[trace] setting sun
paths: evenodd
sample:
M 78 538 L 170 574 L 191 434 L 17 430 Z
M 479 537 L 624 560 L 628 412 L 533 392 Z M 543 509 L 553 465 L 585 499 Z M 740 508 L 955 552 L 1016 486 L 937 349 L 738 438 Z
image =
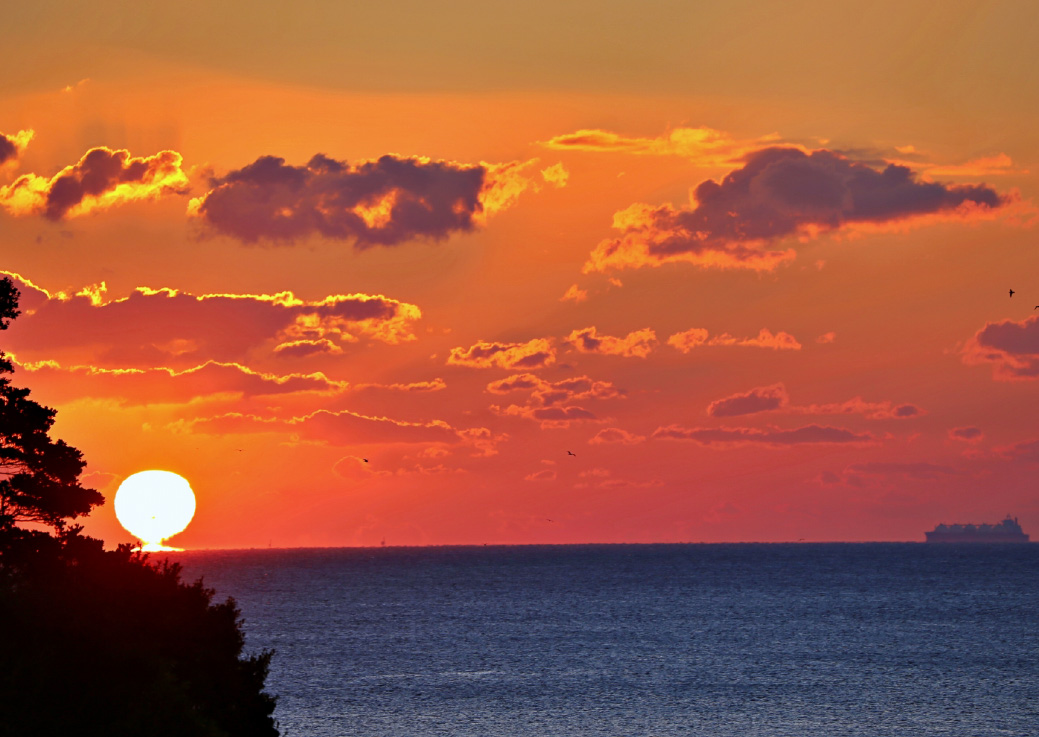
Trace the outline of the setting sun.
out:
M 130 475 L 118 488 L 114 503 L 116 516 L 124 528 L 139 538 L 142 543 L 141 549 L 145 551 L 174 550 L 163 545 L 162 541 L 184 530 L 193 518 L 196 506 L 195 497 L 187 480 L 175 473 L 158 470 L 149 470 Z

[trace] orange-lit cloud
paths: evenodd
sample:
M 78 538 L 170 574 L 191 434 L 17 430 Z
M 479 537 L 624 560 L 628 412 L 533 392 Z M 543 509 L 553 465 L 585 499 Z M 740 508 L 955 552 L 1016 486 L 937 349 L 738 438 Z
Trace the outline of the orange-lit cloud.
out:
M 446 382 L 440 378 L 435 378 L 429 381 L 422 381 L 418 382 L 385 384 L 369 383 L 355 384 L 350 387 L 354 391 L 381 390 L 389 391 L 412 393 L 423 393 L 441 391 L 447 388 Z
M 317 153 L 305 166 L 287 165 L 282 157 L 262 156 L 249 165 L 211 180 L 211 189 L 189 203 L 189 213 L 198 216 L 213 230 L 251 244 L 261 240 L 283 244 L 315 235 L 352 242 L 357 248 L 394 245 L 411 240 L 442 240 L 454 233 L 470 231 L 487 216 L 512 205 L 525 190 L 539 187 L 534 161 L 474 165 L 424 158 L 389 155 L 355 165 Z M 541 171 L 541 180 L 558 187 L 566 183 L 566 172 L 560 164 Z
M 503 416 L 521 417 L 539 422 L 543 428 L 558 428 L 569 427 L 572 421 L 596 421 L 600 419 L 593 412 L 581 406 L 569 404 L 576 401 L 612 399 L 625 396 L 611 382 L 594 380 L 586 376 L 575 377 L 555 382 L 548 382 L 532 374 L 520 374 L 487 384 L 487 391 L 499 395 L 524 391 L 530 392 L 526 405 L 510 405 L 504 408 L 494 405 L 490 407 L 491 411 Z
M 34 131 L 31 129 L 26 129 L 10 135 L 0 133 L 0 165 L 16 160 L 25 149 L 34 136 Z
M 533 420 L 539 423 L 542 429 L 562 429 L 570 427 L 573 422 L 599 421 L 599 417 L 591 411 L 576 405 L 570 405 L 564 406 L 556 405 L 545 407 L 510 405 L 503 408 L 492 404 L 491 411 L 503 416 L 513 416 Z
M 274 354 L 288 358 L 301 358 L 318 355 L 337 355 L 343 352 L 341 347 L 326 338 L 318 339 L 305 339 L 289 341 L 275 346 Z
M 241 434 L 269 432 L 293 435 L 303 439 L 337 445 L 361 445 L 383 443 L 456 443 L 460 440 L 458 433 L 444 421 L 411 422 L 384 417 L 368 416 L 346 410 L 332 411 L 322 409 L 299 417 L 285 418 L 232 412 L 209 418 L 199 418 L 189 423 L 192 430 L 205 434 Z
M 555 362 L 556 352 L 549 339 L 536 338 L 524 343 L 508 343 L 479 341 L 468 348 L 456 347 L 451 350 L 447 360 L 448 364 L 477 368 L 534 369 L 546 366 Z
M 658 342 L 654 331 L 650 328 L 634 331 L 623 337 L 604 335 L 598 336 L 596 326 L 572 331 L 564 341 L 581 352 L 644 358 L 648 356 Z
M 594 380 L 587 376 L 574 377 L 556 382 L 546 381 L 532 374 L 520 374 L 487 384 L 487 391 L 496 394 L 503 394 L 520 391 L 529 391 L 531 399 L 537 406 L 545 407 L 576 400 L 593 399 L 610 399 L 624 396 L 623 392 L 619 391 L 611 382 Z
M 23 315 L 8 332 L 8 345 L 14 352 L 49 353 L 90 352 L 90 363 L 97 365 L 194 366 L 211 360 L 225 362 L 240 361 L 255 353 L 270 354 L 280 347 L 301 341 L 347 344 L 361 336 L 393 344 L 414 339 L 413 325 L 422 315 L 417 306 L 379 295 L 333 295 L 317 301 L 300 300 L 288 291 L 272 295 L 232 294 L 206 294 L 197 296 L 175 290 L 139 288 L 128 297 L 106 301 L 104 284 L 72 294 L 50 294 L 17 274 L 10 275 L 21 292 Z
M 993 377 L 997 380 L 1033 380 L 1039 378 L 1039 316 L 1033 316 L 1020 321 L 1006 320 L 996 323 L 988 323 L 967 342 L 963 352 L 964 363 L 973 364 L 991 363 L 993 367 Z
M 926 412 L 913 404 L 895 404 L 889 401 L 875 402 L 868 402 L 859 397 L 843 402 L 837 403 L 802 405 L 790 405 L 787 392 L 782 382 L 769 386 L 757 387 L 747 392 L 735 394 L 710 403 L 707 408 L 707 414 L 715 417 L 728 417 L 749 415 L 763 412 L 780 411 L 793 414 L 814 415 L 839 414 L 859 414 L 871 419 L 907 419 L 922 416 Z
M 576 303 L 586 301 L 588 297 L 588 292 L 579 288 L 577 284 L 572 284 L 567 290 L 561 298 L 560 296 L 560 301 L 572 301 Z
M 704 267 L 768 270 L 794 258 L 793 250 L 767 250 L 767 245 L 787 236 L 806 237 L 851 226 L 897 223 L 923 218 L 966 217 L 975 212 L 991 212 L 1011 201 L 985 185 L 957 185 L 920 181 L 911 168 L 890 164 L 880 170 L 824 149 L 809 152 L 789 147 L 769 147 L 745 156 L 745 165 L 729 173 L 721 182 L 706 180 L 695 189 L 695 206 L 686 208 L 637 204 L 615 214 L 613 227 L 621 231 L 621 237 L 604 240 L 594 249 L 584 268 L 585 272 L 660 265 L 673 262 L 689 262 Z
M 132 369 L 107 369 L 90 366 L 63 366 L 53 361 L 19 364 L 22 369 L 31 373 L 34 387 L 46 386 L 50 395 L 65 399 L 88 397 L 113 397 L 130 404 L 143 404 L 190 401 L 205 396 L 231 394 L 246 397 L 275 395 L 300 392 L 339 393 L 347 389 L 347 383 L 331 380 L 321 373 L 279 375 L 255 371 L 239 364 L 210 362 L 181 371 L 167 368 Z
M 774 334 L 765 327 L 760 330 L 758 336 L 751 338 L 736 338 L 726 333 L 710 338 L 707 330 L 700 328 L 693 328 L 686 331 L 669 336 L 667 343 L 682 353 L 689 353 L 692 349 L 702 346 L 735 346 L 764 348 L 776 350 L 800 350 L 802 346 L 795 337 L 788 333 L 781 331 Z
M 702 445 L 733 445 L 756 444 L 776 446 L 788 446 L 804 444 L 831 444 L 872 443 L 875 439 L 871 433 L 855 433 L 845 429 L 813 424 L 789 430 L 775 428 L 763 429 L 743 427 L 729 428 L 687 428 L 676 425 L 661 427 L 652 433 L 652 438 L 695 442 Z
M 149 157 L 132 157 L 126 149 L 114 150 L 105 147 L 98 147 L 89 150 L 76 164 L 68 166 L 49 178 L 30 173 L 19 177 L 11 184 L 0 188 L 0 205 L 14 215 L 40 215 L 52 221 L 82 215 L 134 201 L 155 199 L 167 194 L 186 194 L 189 186 L 187 174 L 182 169 L 183 158 L 178 152 L 166 150 Z
M 749 153 L 777 140 L 777 134 L 749 140 L 738 140 L 724 132 L 702 126 L 693 128 L 687 127 L 676 128 L 664 135 L 652 138 L 627 136 L 599 129 L 582 129 L 573 133 L 556 136 L 541 145 L 557 150 L 646 155 L 667 155 L 687 158 L 702 166 L 729 166 Z
M 481 209 L 475 217 L 481 223 L 486 217 L 512 207 L 523 193 L 529 190 L 540 191 L 542 182 L 556 188 L 561 188 L 567 185 L 569 174 L 561 162 L 539 171 L 540 177 L 535 172 L 539 159 L 533 159 L 526 161 L 517 161 L 501 164 L 480 163 L 486 172 L 484 183 L 479 195 Z
M 754 388 L 748 392 L 729 396 L 712 402 L 707 406 L 707 414 L 714 417 L 728 417 L 752 414 L 760 412 L 776 410 L 788 404 L 789 399 L 783 383 L 774 385 Z

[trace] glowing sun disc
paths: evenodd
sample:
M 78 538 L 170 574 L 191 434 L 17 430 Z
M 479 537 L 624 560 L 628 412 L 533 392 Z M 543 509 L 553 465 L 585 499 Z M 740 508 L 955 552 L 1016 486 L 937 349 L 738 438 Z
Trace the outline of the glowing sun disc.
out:
M 184 530 L 192 519 L 196 508 L 195 496 L 187 480 L 175 473 L 158 470 L 147 470 L 130 475 L 119 486 L 114 501 L 115 513 L 122 526 L 143 542 L 142 550 L 170 550 L 162 545 L 162 541 Z

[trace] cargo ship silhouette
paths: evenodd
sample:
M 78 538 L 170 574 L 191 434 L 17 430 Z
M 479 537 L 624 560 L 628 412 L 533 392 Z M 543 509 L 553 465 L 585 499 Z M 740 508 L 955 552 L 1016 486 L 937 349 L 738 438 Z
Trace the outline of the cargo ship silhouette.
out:
M 1016 518 L 1009 515 L 999 524 L 938 524 L 934 530 L 925 533 L 927 543 L 1029 543 L 1029 535 L 1024 533 Z

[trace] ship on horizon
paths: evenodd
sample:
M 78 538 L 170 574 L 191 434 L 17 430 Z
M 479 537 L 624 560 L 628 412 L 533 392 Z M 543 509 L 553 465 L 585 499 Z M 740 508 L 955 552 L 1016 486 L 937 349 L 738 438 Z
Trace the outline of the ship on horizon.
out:
M 1029 535 L 1024 533 L 1016 518 L 1009 515 L 999 524 L 938 524 L 934 530 L 926 532 L 926 542 L 931 543 L 1026 543 L 1030 540 Z

